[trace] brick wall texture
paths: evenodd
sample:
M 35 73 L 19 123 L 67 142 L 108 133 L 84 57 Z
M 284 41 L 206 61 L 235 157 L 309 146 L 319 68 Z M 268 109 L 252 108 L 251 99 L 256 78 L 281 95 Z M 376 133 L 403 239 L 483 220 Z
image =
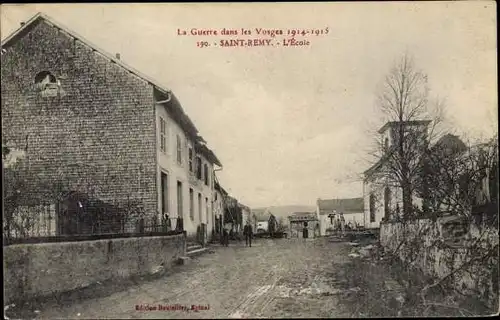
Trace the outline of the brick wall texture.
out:
M 41 20 L 11 45 L 1 57 L 2 67 L 1 71 L 2 143 L 7 143 L 12 148 L 24 149 L 26 145 L 31 171 L 49 180 L 62 180 L 74 190 L 88 193 L 92 189 L 92 194 L 104 201 L 120 202 L 129 199 L 142 201 L 146 213 L 155 213 L 157 208 L 156 175 L 157 164 L 155 114 L 152 85 L 134 75 L 84 44 L 46 22 Z M 42 71 L 48 71 L 57 77 L 64 94 L 52 97 L 43 97 L 35 86 L 35 76 Z

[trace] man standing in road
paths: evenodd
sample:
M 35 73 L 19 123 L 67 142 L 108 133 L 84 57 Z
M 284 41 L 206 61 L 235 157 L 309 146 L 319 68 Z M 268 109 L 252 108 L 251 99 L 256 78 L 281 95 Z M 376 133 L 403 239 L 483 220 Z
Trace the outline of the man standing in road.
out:
M 229 242 L 229 233 L 226 226 L 223 227 L 222 238 L 222 245 L 227 247 Z
M 343 238 L 345 235 L 345 219 L 342 211 L 340 214 L 340 224 L 341 234 Z
M 247 221 L 247 223 L 244 228 L 244 233 L 246 244 L 246 246 L 250 246 L 251 247 L 252 236 L 253 236 L 252 228 L 249 221 Z

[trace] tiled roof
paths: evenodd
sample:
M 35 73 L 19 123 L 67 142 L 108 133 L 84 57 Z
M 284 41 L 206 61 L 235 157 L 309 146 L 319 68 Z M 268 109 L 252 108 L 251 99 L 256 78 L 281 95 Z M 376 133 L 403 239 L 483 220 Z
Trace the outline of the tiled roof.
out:
M 300 220 L 306 219 L 307 220 L 312 219 L 316 219 L 316 213 L 314 212 L 295 212 L 288 216 L 288 220 L 293 220 L 291 221 Z
M 318 199 L 317 203 L 319 208 L 320 214 L 325 214 L 333 212 L 335 209 L 338 213 L 343 212 L 344 214 L 353 213 L 359 213 L 364 211 L 364 202 L 363 198 L 351 198 L 349 199 Z

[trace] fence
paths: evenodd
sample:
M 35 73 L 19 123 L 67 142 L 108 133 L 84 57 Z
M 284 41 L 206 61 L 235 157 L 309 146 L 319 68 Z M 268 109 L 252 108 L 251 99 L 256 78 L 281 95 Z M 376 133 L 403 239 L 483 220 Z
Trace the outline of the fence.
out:
M 24 243 L 33 243 L 92 240 L 126 237 L 134 237 L 158 235 L 168 235 L 179 234 L 183 232 L 183 226 L 182 219 L 155 216 L 147 216 L 136 207 L 112 205 L 101 201 L 79 199 L 75 201 L 64 201 L 56 204 L 16 207 L 8 217 L 4 217 L 3 226 L 4 230 L 3 235 L 4 245 Z

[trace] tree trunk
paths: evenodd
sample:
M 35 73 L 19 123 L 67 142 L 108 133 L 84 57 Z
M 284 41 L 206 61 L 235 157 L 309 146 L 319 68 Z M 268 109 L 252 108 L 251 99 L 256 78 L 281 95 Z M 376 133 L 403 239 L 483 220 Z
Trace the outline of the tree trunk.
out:
M 413 207 L 412 204 L 412 197 L 409 185 L 405 185 L 407 186 L 403 186 L 403 214 L 406 220 L 412 216 Z

